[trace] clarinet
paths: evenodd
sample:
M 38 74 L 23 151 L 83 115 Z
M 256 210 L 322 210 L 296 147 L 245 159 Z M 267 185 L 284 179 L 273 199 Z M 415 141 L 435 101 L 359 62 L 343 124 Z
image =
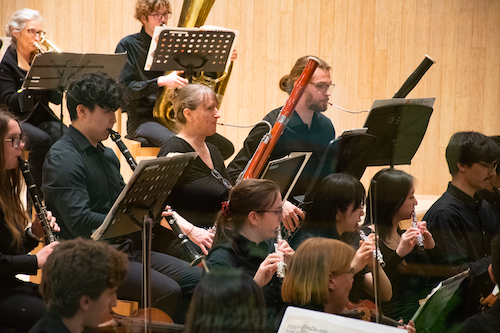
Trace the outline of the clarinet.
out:
M 420 232 L 417 237 L 417 243 L 418 245 L 420 250 L 424 250 L 424 245 L 423 240 L 424 242 L 423 236 Z M 412 227 L 417 228 L 418 228 L 417 223 L 417 219 L 415 211 L 415 209 L 412 214 Z
M 45 235 L 44 239 L 44 243 L 47 244 L 54 242 L 58 240 L 57 236 L 54 235 L 50 226 L 50 221 L 48 220 L 46 207 L 42 204 L 35 182 L 31 173 L 29 163 L 20 157 L 19 158 L 19 166 L 24 178 L 27 185 L 29 195 L 33 205 L 41 222 Z
M 374 251 L 373 255 L 374 255 L 381 266 L 381 267 L 385 267 L 386 264 L 385 264 L 382 253 L 381 253 L 379 248 L 377 248 L 372 251 Z M 360 236 L 363 241 L 367 241 L 368 239 L 368 237 L 363 230 L 360 230 L 359 232 Z
M 286 263 L 282 260 L 278 262 L 277 273 L 276 273 L 278 277 L 282 279 L 282 278 L 286 277 L 285 276 Z M 279 226 L 277 229 L 277 241 L 275 244 L 274 242 L 275 252 L 282 255 L 284 253 L 278 250 L 279 243 L 282 239 L 281 233 L 281 229 Z
M 123 154 L 126 159 L 132 170 L 133 171 L 137 168 L 137 164 L 135 160 L 126 146 L 121 139 L 121 137 L 119 133 L 111 129 L 108 129 L 111 139 L 116 143 L 122 154 Z
M 190 264 L 191 266 L 195 266 L 203 260 L 204 256 L 199 254 L 193 247 L 185 233 L 182 231 L 177 222 L 177 218 L 173 215 L 165 217 L 172 229 L 172 232 L 177 235 L 181 243 L 181 244 L 188 253 L 192 260 Z M 168 211 L 171 212 L 171 210 Z

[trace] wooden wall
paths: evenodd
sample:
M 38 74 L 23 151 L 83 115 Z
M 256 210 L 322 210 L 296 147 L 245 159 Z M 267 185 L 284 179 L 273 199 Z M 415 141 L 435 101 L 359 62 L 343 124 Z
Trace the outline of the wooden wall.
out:
M 332 75 L 336 87 L 329 101 L 350 110 L 368 110 L 375 99 L 391 98 L 427 53 L 437 61 L 408 97 L 437 97 L 435 107 L 425 138 L 411 165 L 400 167 L 417 178 L 417 194 L 441 195 L 450 179 L 444 157 L 444 150 L 451 135 L 456 131 L 473 130 L 489 135 L 500 134 L 500 23 L 500 1 L 493 0 L 217 0 L 206 23 L 240 30 L 237 45 L 239 54 L 222 107 L 222 120 L 227 123 L 248 124 L 258 121 L 269 111 L 283 104 L 288 96 L 277 88 L 279 79 L 287 73 L 297 58 L 306 54 L 318 55 L 333 66 Z M 140 25 L 133 17 L 134 0 L 0 0 L 0 23 L 3 27 L 13 11 L 26 7 L 39 10 L 44 19 L 44 28 L 50 39 L 64 51 L 77 52 L 113 52 L 118 41 L 124 36 L 139 31 Z M 332 120 L 338 134 L 347 129 L 361 127 L 366 119 L 366 112 L 355 116 L 331 107 L 325 112 Z M 220 128 L 220 132 L 230 138 L 236 147 L 240 148 L 248 130 Z M 167 25 L 176 25 L 183 0 L 172 0 L 174 15 Z M 362 179 L 365 184 L 378 168 L 369 168 Z

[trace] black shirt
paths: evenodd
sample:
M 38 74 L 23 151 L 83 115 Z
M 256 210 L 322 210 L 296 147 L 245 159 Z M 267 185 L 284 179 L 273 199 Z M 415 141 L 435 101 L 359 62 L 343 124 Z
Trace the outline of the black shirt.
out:
M 47 313 L 44 317 L 37 322 L 30 330 L 28 333 L 71 333 L 69 329 L 65 326 L 61 319 L 49 313 Z
M 270 160 L 281 158 L 293 152 L 311 152 L 313 153 L 292 192 L 292 195 L 304 195 L 324 153 L 328 144 L 335 136 L 335 131 L 332 122 L 325 116 L 318 112 L 314 112 L 310 128 L 303 122 L 298 114 L 294 111 L 290 119 L 270 156 Z M 243 147 L 228 167 L 228 174 L 234 182 L 250 159 L 258 146 L 262 137 L 269 129 L 267 125 L 263 124 L 259 124 L 250 132 L 244 143 Z M 264 119 L 273 125 L 282 108 L 278 108 L 267 114 Z
M 52 146 L 47 155 L 44 163 L 42 192 L 44 192 L 47 207 L 57 218 L 57 222 L 61 228 L 60 237 L 64 239 L 71 239 L 79 236 L 88 237 L 102 224 L 106 215 L 118 196 L 123 186 L 123 181 L 119 171 L 119 161 L 112 149 L 104 147 L 100 142 L 96 147 L 92 146 L 88 139 L 75 128 L 70 125 L 68 132 Z
M 461 328 L 461 333 L 495 333 L 499 331 L 500 323 L 500 301 L 497 300 L 490 309 L 480 314 L 472 316 L 466 320 Z

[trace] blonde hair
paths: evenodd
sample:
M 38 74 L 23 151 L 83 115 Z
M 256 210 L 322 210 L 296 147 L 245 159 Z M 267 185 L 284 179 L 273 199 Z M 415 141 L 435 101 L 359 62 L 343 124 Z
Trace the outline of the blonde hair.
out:
M 299 247 L 292 258 L 282 285 L 282 298 L 284 302 L 300 305 L 305 305 L 310 303 L 319 304 L 327 304 L 329 291 L 328 285 L 330 273 L 335 274 L 341 274 L 349 271 L 355 251 L 352 247 L 338 240 L 317 237 L 319 238 L 310 238 L 303 242 Z
M 185 110 L 183 109 L 196 110 L 198 106 L 202 103 L 207 103 L 210 99 L 217 103 L 218 103 L 217 97 L 214 91 L 209 87 L 205 85 L 199 84 L 189 84 L 181 88 L 174 90 L 170 96 L 176 121 L 182 124 L 186 124 L 186 119 L 183 112 Z

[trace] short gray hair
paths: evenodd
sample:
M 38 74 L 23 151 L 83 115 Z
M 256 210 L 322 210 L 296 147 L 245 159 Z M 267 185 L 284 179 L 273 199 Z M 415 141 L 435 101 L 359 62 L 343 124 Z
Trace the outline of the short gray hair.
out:
M 33 20 L 42 21 L 42 18 L 40 14 L 37 10 L 27 8 L 23 8 L 25 9 L 18 10 L 12 14 L 5 28 L 5 30 L 7 37 L 12 37 L 12 42 L 16 44 L 16 39 L 12 33 L 22 31 L 25 27 L 27 22 Z

